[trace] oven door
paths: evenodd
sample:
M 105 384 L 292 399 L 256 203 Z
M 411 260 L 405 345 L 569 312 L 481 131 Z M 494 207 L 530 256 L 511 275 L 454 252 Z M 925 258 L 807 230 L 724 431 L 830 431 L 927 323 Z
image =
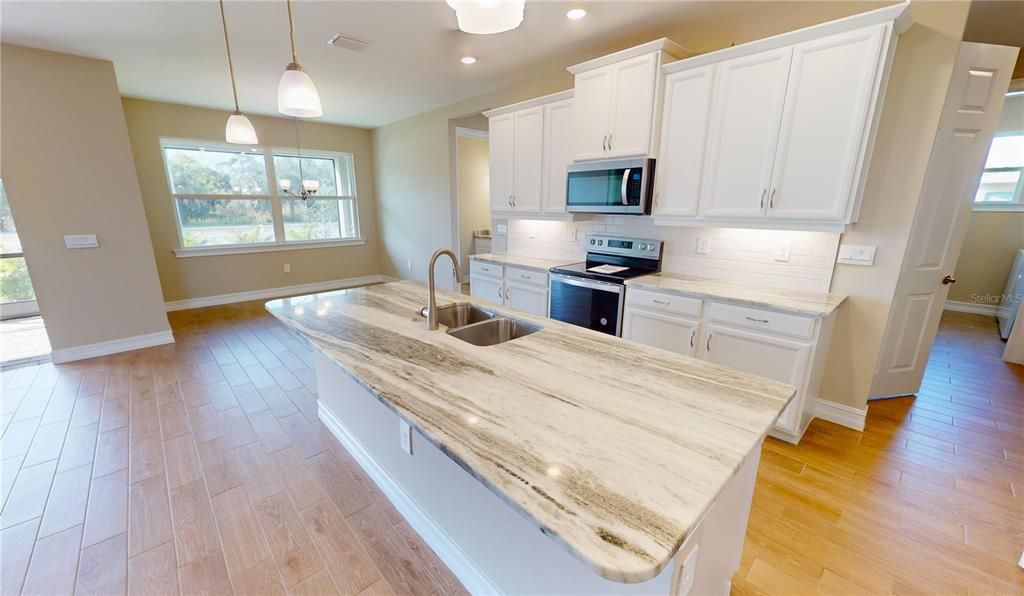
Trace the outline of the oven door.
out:
M 649 213 L 650 207 L 649 199 L 653 169 L 653 159 L 634 159 L 591 163 L 573 164 L 568 167 L 566 200 L 568 212 L 623 214 L 641 214 Z
M 552 273 L 550 277 L 549 300 L 549 316 L 553 319 L 585 327 L 612 335 L 620 336 L 623 302 L 623 285 L 609 283 Z

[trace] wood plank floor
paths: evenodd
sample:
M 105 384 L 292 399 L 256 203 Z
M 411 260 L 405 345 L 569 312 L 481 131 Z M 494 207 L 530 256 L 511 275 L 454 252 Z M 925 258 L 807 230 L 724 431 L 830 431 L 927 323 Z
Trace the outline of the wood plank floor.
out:
M 464 593 L 462 586 L 417 536 L 316 418 L 315 382 L 309 349 L 253 302 L 170 314 L 177 344 L 67 365 L 34 365 L 0 372 L 0 497 L 0 593 L 55 594 L 195 594 Z M 872 403 L 865 434 L 816 420 L 799 447 L 769 440 L 764 449 L 742 566 L 734 581 L 735 593 L 1024 593 L 1024 572 L 1014 566 L 1024 540 L 1021 493 L 1024 483 L 1024 370 L 1002 364 L 993 324 L 980 316 L 949 315 L 945 320 L 920 396 Z

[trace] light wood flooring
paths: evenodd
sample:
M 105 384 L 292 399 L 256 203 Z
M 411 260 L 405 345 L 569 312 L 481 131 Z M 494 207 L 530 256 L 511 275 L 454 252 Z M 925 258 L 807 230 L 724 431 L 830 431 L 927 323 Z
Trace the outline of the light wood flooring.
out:
M 253 303 L 170 314 L 177 344 L 68 365 L 36 365 L 0 372 L 0 483 L 4 505 L 0 515 L 0 594 L 197 594 L 464 593 L 457 580 L 417 536 L 316 418 L 315 380 L 307 347 Z M 742 566 L 734 581 L 735 593 L 1008 593 L 1024 591 L 1024 571 L 1013 567 L 1024 540 L 1020 494 L 1024 481 L 1024 371 L 1001 363 L 993 324 L 985 319 L 960 315 L 946 317 L 921 396 L 872 403 L 865 434 L 816 420 L 799 447 L 769 439 L 764 448 Z

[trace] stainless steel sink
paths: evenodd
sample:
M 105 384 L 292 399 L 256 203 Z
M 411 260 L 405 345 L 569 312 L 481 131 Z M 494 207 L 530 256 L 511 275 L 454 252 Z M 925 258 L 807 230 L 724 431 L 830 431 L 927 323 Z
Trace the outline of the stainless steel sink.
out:
M 439 324 L 445 326 L 450 330 L 487 320 L 493 319 L 497 314 L 480 308 L 469 303 L 456 303 L 437 308 L 437 320 Z M 427 317 L 427 309 L 423 308 L 420 314 Z
M 456 328 L 450 328 L 448 334 L 468 343 L 479 346 L 488 346 L 495 345 L 526 336 L 541 330 L 542 327 L 517 320 L 501 317 L 496 317 L 484 321 Z

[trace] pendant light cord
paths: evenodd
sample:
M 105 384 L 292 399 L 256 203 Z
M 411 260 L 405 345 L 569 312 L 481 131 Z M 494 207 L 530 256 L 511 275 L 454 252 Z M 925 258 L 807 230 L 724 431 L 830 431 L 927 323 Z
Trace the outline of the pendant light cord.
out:
M 230 47 L 228 39 L 228 34 L 223 0 L 219 0 L 220 9 L 223 29 L 231 83 L 234 102 L 236 112 L 240 111 L 238 102 L 236 84 Z
M 289 22 L 289 28 L 291 48 L 292 58 L 292 63 L 297 63 L 297 54 L 295 44 L 294 25 L 292 11 L 292 4 L 291 0 L 287 0 L 287 6 Z
M 299 138 L 298 122 L 298 118 L 293 117 L 294 131 L 295 129 L 296 146 L 298 157 L 297 157 L 299 173 L 299 183 L 300 191 L 304 200 L 306 199 L 306 194 L 304 184 L 302 166 L 301 146 Z

